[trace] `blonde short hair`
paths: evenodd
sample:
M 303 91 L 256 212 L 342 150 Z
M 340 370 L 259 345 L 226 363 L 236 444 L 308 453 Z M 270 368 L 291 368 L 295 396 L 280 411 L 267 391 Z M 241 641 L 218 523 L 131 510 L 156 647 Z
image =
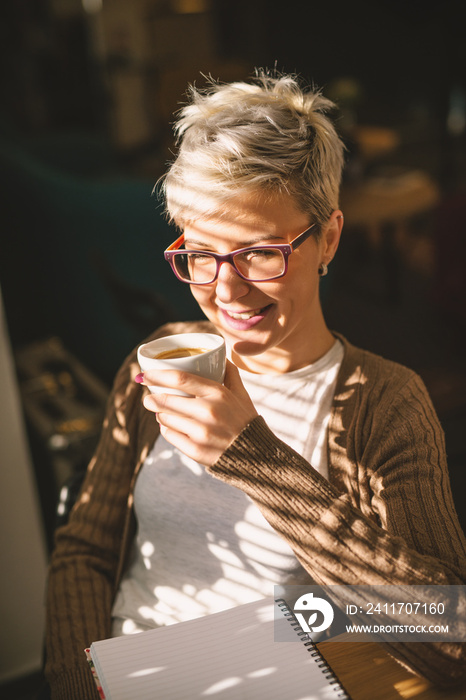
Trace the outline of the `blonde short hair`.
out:
M 161 182 L 169 218 L 181 228 L 198 218 L 221 217 L 222 205 L 236 197 L 254 192 L 269 196 L 286 193 L 293 197 L 298 208 L 309 215 L 310 220 L 323 224 L 338 206 L 339 191 L 344 160 L 344 146 L 326 112 L 335 106 L 317 90 L 301 88 L 296 77 L 289 75 L 273 77 L 261 72 L 252 81 L 223 84 L 212 81 L 207 89 L 200 91 L 190 86 L 190 101 L 180 112 L 175 127 L 179 146 L 178 155 Z

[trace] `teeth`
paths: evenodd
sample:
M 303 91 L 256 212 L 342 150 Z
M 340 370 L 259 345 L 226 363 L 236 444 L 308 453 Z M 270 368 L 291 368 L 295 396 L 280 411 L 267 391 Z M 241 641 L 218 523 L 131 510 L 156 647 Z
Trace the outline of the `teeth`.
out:
M 253 317 L 257 313 L 254 309 L 254 311 L 251 311 L 239 313 L 227 312 L 229 316 L 233 318 L 234 319 L 243 320 L 247 320 Z

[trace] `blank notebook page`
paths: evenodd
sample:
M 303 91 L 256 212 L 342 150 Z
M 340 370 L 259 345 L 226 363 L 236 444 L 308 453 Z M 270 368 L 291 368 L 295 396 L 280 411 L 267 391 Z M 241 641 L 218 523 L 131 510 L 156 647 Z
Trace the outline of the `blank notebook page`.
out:
M 91 646 L 91 654 L 108 700 L 325 700 L 346 697 L 338 684 L 331 684 L 324 674 L 319 657 L 313 657 L 301 641 L 274 642 L 274 603 L 270 600 L 262 600 L 219 613 L 133 635 L 96 642 Z M 292 626 L 277 607 L 278 613 L 275 625 Z

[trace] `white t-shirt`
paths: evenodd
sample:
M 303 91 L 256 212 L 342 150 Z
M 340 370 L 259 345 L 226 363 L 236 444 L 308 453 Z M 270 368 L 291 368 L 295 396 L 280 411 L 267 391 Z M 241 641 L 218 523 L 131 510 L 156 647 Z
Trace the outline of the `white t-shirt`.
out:
M 205 615 L 268 596 L 273 595 L 273 586 L 288 583 L 305 583 L 310 580 L 285 541 L 274 531 L 248 496 L 241 491 L 213 477 L 200 465 L 181 453 L 160 436 L 142 467 L 135 486 L 134 505 L 138 528 L 132 550 L 130 564 L 121 582 L 113 610 L 113 636 L 128 634 Z M 337 340 L 326 355 L 310 366 L 286 374 L 262 375 L 240 371 L 243 382 L 256 408 L 276 435 L 311 463 L 323 476 L 327 477 L 327 429 L 337 376 L 343 356 L 343 345 Z

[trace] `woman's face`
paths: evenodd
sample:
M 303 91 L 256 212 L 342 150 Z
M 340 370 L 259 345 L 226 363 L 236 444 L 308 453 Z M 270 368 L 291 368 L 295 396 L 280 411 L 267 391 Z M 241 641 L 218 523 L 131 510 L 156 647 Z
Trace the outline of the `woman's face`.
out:
M 308 364 L 316 359 L 317 345 L 322 344 L 323 334 L 328 333 L 322 315 L 319 297 L 319 265 L 324 261 L 328 263 L 335 253 L 341 228 L 337 215 L 341 212 L 334 212 L 319 241 L 312 236 L 289 256 L 287 275 L 269 282 L 250 282 L 241 278 L 229 263 L 221 264 L 217 281 L 205 286 L 191 286 L 192 293 L 204 313 L 223 335 L 232 352 L 232 357 L 238 366 L 258 372 L 286 372 Z M 235 199 L 222 209 L 222 219 L 200 219 L 184 228 L 185 244 L 186 249 L 207 250 L 223 254 L 252 245 L 288 243 L 312 224 L 307 215 L 298 209 L 290 196 L 280 196 L 266 201 L 258 195 Z

